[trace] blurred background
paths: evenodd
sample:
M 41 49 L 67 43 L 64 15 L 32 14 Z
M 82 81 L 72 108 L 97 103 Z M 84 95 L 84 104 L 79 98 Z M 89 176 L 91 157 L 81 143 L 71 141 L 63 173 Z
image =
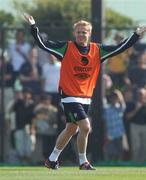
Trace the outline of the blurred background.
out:
M 44 39 L 48 38 L 51 40 L 73 40 L 72 25 L 77 21 L 83 19 L 91 22 L 93 26 L 93 31 L 92 40 L 99 43 L 114 45 L 118 43 L 132 34 L 138 26 L 146 25 L 146 0 L 79 0 L 4 0 L 0 0 L 0 163 L 14 165 L 41 165 L 52 149 L 54 145 L 56 138 L 65 125 L 65 119 L 59 99 L 57 87 L 60 69 L 60 62 L 53 56 L 39 49 L 36 45 L 30 33 L 30 27 L 24 20 L 23 13 L 31 14 L 35 19 Z M 94 94 L 89 116 L 92 124 L 92 131 L 89 136 L 88 155 L 89 160 L 96 164 L 101 163 L 111 164 L 122 163 L 133 165 L 137 164 L 142 165 L 146 163 L 146 37 L 144 36 L 131 48 L 125 52 L 108 60 L 102 64 L 100 75 Z M 66 164 L 72 165 L 78 162 L 77 151 L 74 137 L 61 155 L 61 160 Z

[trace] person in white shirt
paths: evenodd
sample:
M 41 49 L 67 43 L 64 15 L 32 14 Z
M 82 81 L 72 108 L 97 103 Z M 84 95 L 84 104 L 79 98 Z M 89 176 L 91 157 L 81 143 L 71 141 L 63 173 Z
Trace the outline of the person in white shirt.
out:
M 58 86 L 60 75 L 60 70 L 61 64 L 53 55 L 49 54 L 48 55 L 48 62 L 43 65 L 42 68 L 43 84 L 43 90 L 45 94 L 50 95 L 51 95 L 52 99 L 52 104 L 56 106 L 58 106 L 60 101 L 58 91 Z
M 9 52 L 10 60 L 12 64 L 14 70 L 15 80 L 19 72 L 21 66 L 26 60 L 29 52 L 31 48 L 30 44 L 24 40 L 25 34 L 23 30 L 22 29 L 18 29 L 20 30 L 17 30 L 16 35 L 16 41 L 10 44 L 9 45 Z

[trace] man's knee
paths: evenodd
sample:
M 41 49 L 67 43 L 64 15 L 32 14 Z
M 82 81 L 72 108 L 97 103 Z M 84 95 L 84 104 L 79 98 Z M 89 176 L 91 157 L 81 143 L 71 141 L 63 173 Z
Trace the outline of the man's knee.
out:
M 73 124 L 73 125 L 66 126 L 65 131 L 68 133 L 66 134 L 70 134 L 72 136 L 76 134 L 78 130 L 78 127 L 77 126 Z
M 84 134 L 89 134 L 90 130 L 91 132 L 91 127 L 89 121 L 85 121 L 87 120 L 84 121 L 84 119 L 81 123 L 79 121 L 79 124 L 80 132 Z
M 86 134 L 90 134 L 89 133 L 91 129 L 90 125 L 89 124 L 80 129 L 82 133 Z

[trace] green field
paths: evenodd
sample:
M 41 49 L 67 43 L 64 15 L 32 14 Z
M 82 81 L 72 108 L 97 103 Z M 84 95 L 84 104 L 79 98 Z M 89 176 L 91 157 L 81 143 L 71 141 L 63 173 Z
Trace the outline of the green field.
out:
M 146 167 L 97 167 L 97 171 L 81 171 L 76 167 L 62 167 L 58 170 L 48 170 L 47 168 L 43 167 L 0 167 L 0 180 L 142 180 L 146 179 Z

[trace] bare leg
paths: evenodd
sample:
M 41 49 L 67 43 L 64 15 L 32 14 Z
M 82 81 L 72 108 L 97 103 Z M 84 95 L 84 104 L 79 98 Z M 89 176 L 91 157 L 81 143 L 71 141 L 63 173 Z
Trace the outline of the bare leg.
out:
M 81 120 L 78 122 L 79 130 L 80 128 L 79 133 L 77 139 L 77 144 L 79 153 L 85 153 L 87 148 L 88 138 L 88 137 L 90 130 L 90 123 L 88 119 L 84 119 L 86 120 Z
M 60 150 L 64 149 L 64 148 L 68 143 L 74 134 L 76 134 L 78 127 L 76 124 L 71 123 L 67 123 L 66 126 L 66 127 L 60 134 L 57 139 L 55 147 L 58 149 L 62 149 Z
M 66 126 L 66 127 L 61 133 L 58 137 L 54 149 L 49 157 L 49 160 L 52 161 L 57 161 L 58 158 L 60 154 L 65 147 L 68 143 L 73 135 L 77 132 L 78 126 L 75 124 L 71 123 L 67 123 Z
M 86 152 L 88 140 L 88 135 L 90 131 L 90 123 L 88 119 L 83 119 L 85 120 L 80 120 L 78 123 L 78 124 L 80 130 L 77 137 L 77 144 L 79 155 L 79 161 L 80 165 L 81 165 L 86 162 L 88 161 L 86 156 Z

